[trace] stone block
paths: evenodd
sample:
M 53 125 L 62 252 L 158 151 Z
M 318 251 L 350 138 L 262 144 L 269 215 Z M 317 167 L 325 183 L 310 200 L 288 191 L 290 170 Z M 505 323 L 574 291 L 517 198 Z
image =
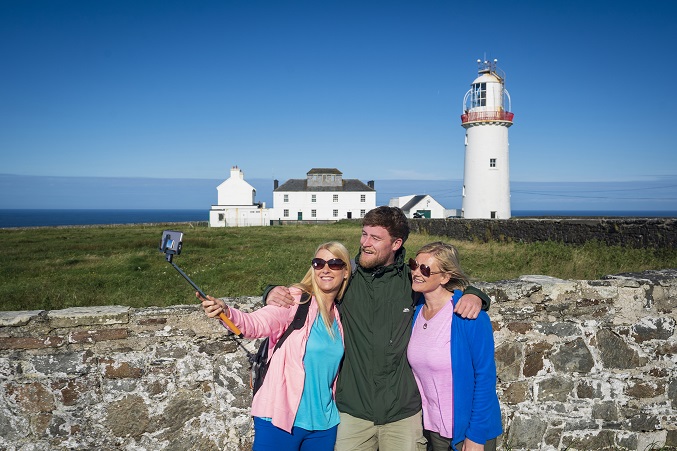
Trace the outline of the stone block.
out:
M 524 359 L 523 375 L 526 377 L 531 377 L 535 376 L 544 368 L 545 353 L 552 348 L 552 344 L 545 342 L 537 342 L 527 346 Z
M 130 307 L 118 306 L 103 306 L 99 307 L 75 307 L 59 310 L 49 311 L 47 315 L 52 328 L 70 328 L 82 326 L 99 326 L 121 324 L 125 324 L 129 322 Z
M 638 353 L 633 349 L 619 336 L 609 329 L 603 328 L 597 332 L 596 337 L 598 347 L 604 367 L 611 369 L 627 369 L 636 368 L 641 365 L 640 359 Z
M 630 431 L 639 432 L 650 432 L 654 431 L 659 427 L 660 423 L 659 418 L 655 415 L 648 412 L 644 412 L 640 411 L 631 416 L 627 417 L 626 424 L 626 429 Z
M 550 377 L 542 380 L 537 383 L 537 393 L 536 397 L 538 402 L 556 401 L 557 402 L 566 402 L 573 392 L 574 384 L 572 380 L 568 378 L 560 376 L 556 376 L 554 377 Z
M 53 348 L 62 346 L 66 341 L 65 337 L 55 336 L 43 337 L 45 338 L 33 337 L 0 337 L 0 350 L 25 350 L 47 348 Z
M 554 369 L 558 372 L 569 373 L 588 373 L 594 367 L 594 359 L 587 346 L 582 338 L 578 338 L 570 342 L 561 345 L 558 350 L 551 355 L 550 359 L 553 364 Z
M 673 409 L 677 409 L 677 377 L 671 379 L 668 384 L 667 392 L 668 398 L 670 401 L 673 408 Z
M 120 340 L 128 338 L 129 334 L 129 329 L 121 329 L 110 329 L 78 331 L 71 333 L 69 337 L 69 342 L 73 344 L 79 344 L 86 343 L 91 344 L 103 341 L 114 340 Z
M 667 317 L 645 317 L 640 319 L 638 323 L 633 326 L 632 331 L 632 336 L 639 344 L 649 340 L 666 340 L 674 334 L 676 321 L 674 319 Z
M 140 396 L 136 395 L 130 395 L 109 404 L 105 416 L 105 424 L 110 430 L 114 436 L 123 438 L 126 437 L 138 437 L 145 432 L 150 423 L 150 416 L 148 407 Z
M 677 450 L 677 429 L 672 429 L 674 430 L 668 430 L 667 433 L 666 437 L 665 446 L 670 447 L 675 447 Z
M 497 347 L 495 352 L 495 356 L 498 378 L 502 381 L 513 381 L 519 378 L 523 355 L 523 346 L 519 343 L 512 342 L 510 343 L 505 343 Z
M 562 444 L 566 449 L 587 450 L 615 450 L 617 449 L 615 441 L 615 432 L 607 430 L 599 430 L 601 431 L 581 434 L 573 434 L 575 433 L 564 434 L 562 438 Z
M 535 324 L 535 330 L 546 335 L 553 335 L 559 337 L 579 336 L 581 333 L 581 329 L 578 324 L 571 322 L 540 322 Z
M 101 362 L 103 366 L 103 376 L 110 379 L 135 378 L 140 378 L 144 373 L 143 368 L 138 367 L 128 362 L 122 361 L 108 360 Z
M 529 384 L 525 381 L 520 381 L 507 384 L 507 385 L 501 394 L 500 397 L 501 402 L 508 404 L 518 404 L 529 400 Z
M 665 382 L 659 380 L 645 379 L 632 379 L 629 380 L 625 389 L 625 394 L 633 398 L 637 398 L 641 399 L 648 398 L 653 398 L 661 395 L 665 393 Z
M 613 421 L 618 421 L 619 417 L 617 408 L 615 402 L 611 401 L 604 401 L 600 402 L 595 402 L 592 406 L 592 419 L 600 419 L 606 422 Z
M 509 428 L 508 437 L 506 441 L 506 449 L 523 449 L 532 450 L 540 448 L 540 444 L 548 426 L 547 421 L 537 416 L 520 416 L 513 418 Z
M 576 389 L 576 394 L 579 399 L 601 399 L 604 395 L 602 389 L 601 382 L 592 380 L 586 380 L 579 380 Z
M 33 374 L 37 377 L 64 377 L 69 376 L 84 375 L 88 373 L 92 370 L 92 366 L 87 360 L 84 352 L 61 352 L 52 354 L 41 354 L 32 356 L 23 370 L 28 373 Z
M 30 311 L 8 311 L 0 312 L 0 327 L 19 327 L 27 325 L 31 321 L 36 318 L 37 318 L 46 312 L 43 310 L 32 310 Z

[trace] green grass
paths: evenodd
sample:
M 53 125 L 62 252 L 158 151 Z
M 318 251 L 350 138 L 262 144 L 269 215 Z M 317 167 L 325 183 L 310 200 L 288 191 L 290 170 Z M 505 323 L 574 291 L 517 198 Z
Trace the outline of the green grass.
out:
M 17 229 L 0 229 L 0 310 L 59 309 L 76 306 L 124 305 L 135 307 L 178 305 L 196 302 L 192 289 L 166 260 L 158 248 L 163 229 L 176 228 L 184 232 L 183 252 L 173 260 L 207 293 L 217 296 L 258 296 L 268 283 L 287 285 L 298 281 L 305 272 L 318 243 L 333 240 L 342 241 L 354 256 L 359 247 L 360 226 L 356 223 L 345 222 L 336 224 L 235 228 L 212 228 L 188 224 L 164 226 L 151 225 Z M 606 246 L 596 242 L 573 246 L 550 242 L 532 244 L 452 241 L 459 249 L 463 267 L 473 280 L 487 282 L 515 278 L 525 274 L 543 274 L 566 279 L 596 279 L 603 275 L 652 269 L 677 268 L 677 250 L 634 249 Z M 406 245 L 410 256 L 425 243 L 444 238 L 412 233 Z

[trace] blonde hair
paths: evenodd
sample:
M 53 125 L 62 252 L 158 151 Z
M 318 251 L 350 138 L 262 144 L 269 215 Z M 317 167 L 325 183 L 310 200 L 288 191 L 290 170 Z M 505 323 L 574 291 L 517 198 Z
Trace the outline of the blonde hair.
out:
M 441 272 L 449 274 L 451 278 L 443 287 L 449 291 L 456 289 L 464 290 L 469 284 L 469 279 L 465 274 L 461 268 L 457 249 L 453 245 L 439 241 L 425 244 L 416 254 L 426 253 L 432 255 L 438 263 Z
M 319 288 L 315 279 L 315 271 L 311 265 L 309 269 L 300 282 L 293 285 L 308 294 L 315 297 L 319 310 L 320 314 L 329 333 L 333 338 L 332 328 L 333 318 L 330 320 L 330 311 L 332 307 L 326 303 L 324 293 Z M 336 300 L 341 299 L 345 293 L 352 270 L 349 253 L 345 246 L 339 242 L 333 241 L 320 244 L 313 255 L 314 257 L 320 250 L 325 249 L 338 258 L 345 262 L 345 266 L 346 276 L 343 281 L 337 294 Z

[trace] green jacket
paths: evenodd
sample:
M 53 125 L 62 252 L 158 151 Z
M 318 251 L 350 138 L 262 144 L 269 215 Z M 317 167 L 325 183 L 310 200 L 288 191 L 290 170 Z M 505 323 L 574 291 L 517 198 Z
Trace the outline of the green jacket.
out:
M 421 410 L 421 398 L 406 355 L 414 310 L 413 293 L 411 289 L 411 272 L 405 261 L 405 250 L 403 247 L 396 255 L 395 264 L 368 271 L 357 264 L 346 292 L 339 306 L 344 331 L 345 353 L 337 384 L 336 399 L 339 411 L 370 421 L 378 425 L 389 423 L 412 416 Z M 482 297 L 484 310 L 489 308 L 489 297 L 472 286 L 464 291 Z

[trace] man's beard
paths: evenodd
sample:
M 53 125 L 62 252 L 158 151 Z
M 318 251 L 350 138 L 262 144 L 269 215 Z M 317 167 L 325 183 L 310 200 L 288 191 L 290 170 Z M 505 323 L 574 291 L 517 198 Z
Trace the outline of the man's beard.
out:
M 373 269 L 385 265 L 387 261 L 387 257 L 379 257 L 375 254 L 368 254 L 364 252 L 364 249 L 361 249 L 360 257 L 359 262 L 360 266 L 365 269 Z

